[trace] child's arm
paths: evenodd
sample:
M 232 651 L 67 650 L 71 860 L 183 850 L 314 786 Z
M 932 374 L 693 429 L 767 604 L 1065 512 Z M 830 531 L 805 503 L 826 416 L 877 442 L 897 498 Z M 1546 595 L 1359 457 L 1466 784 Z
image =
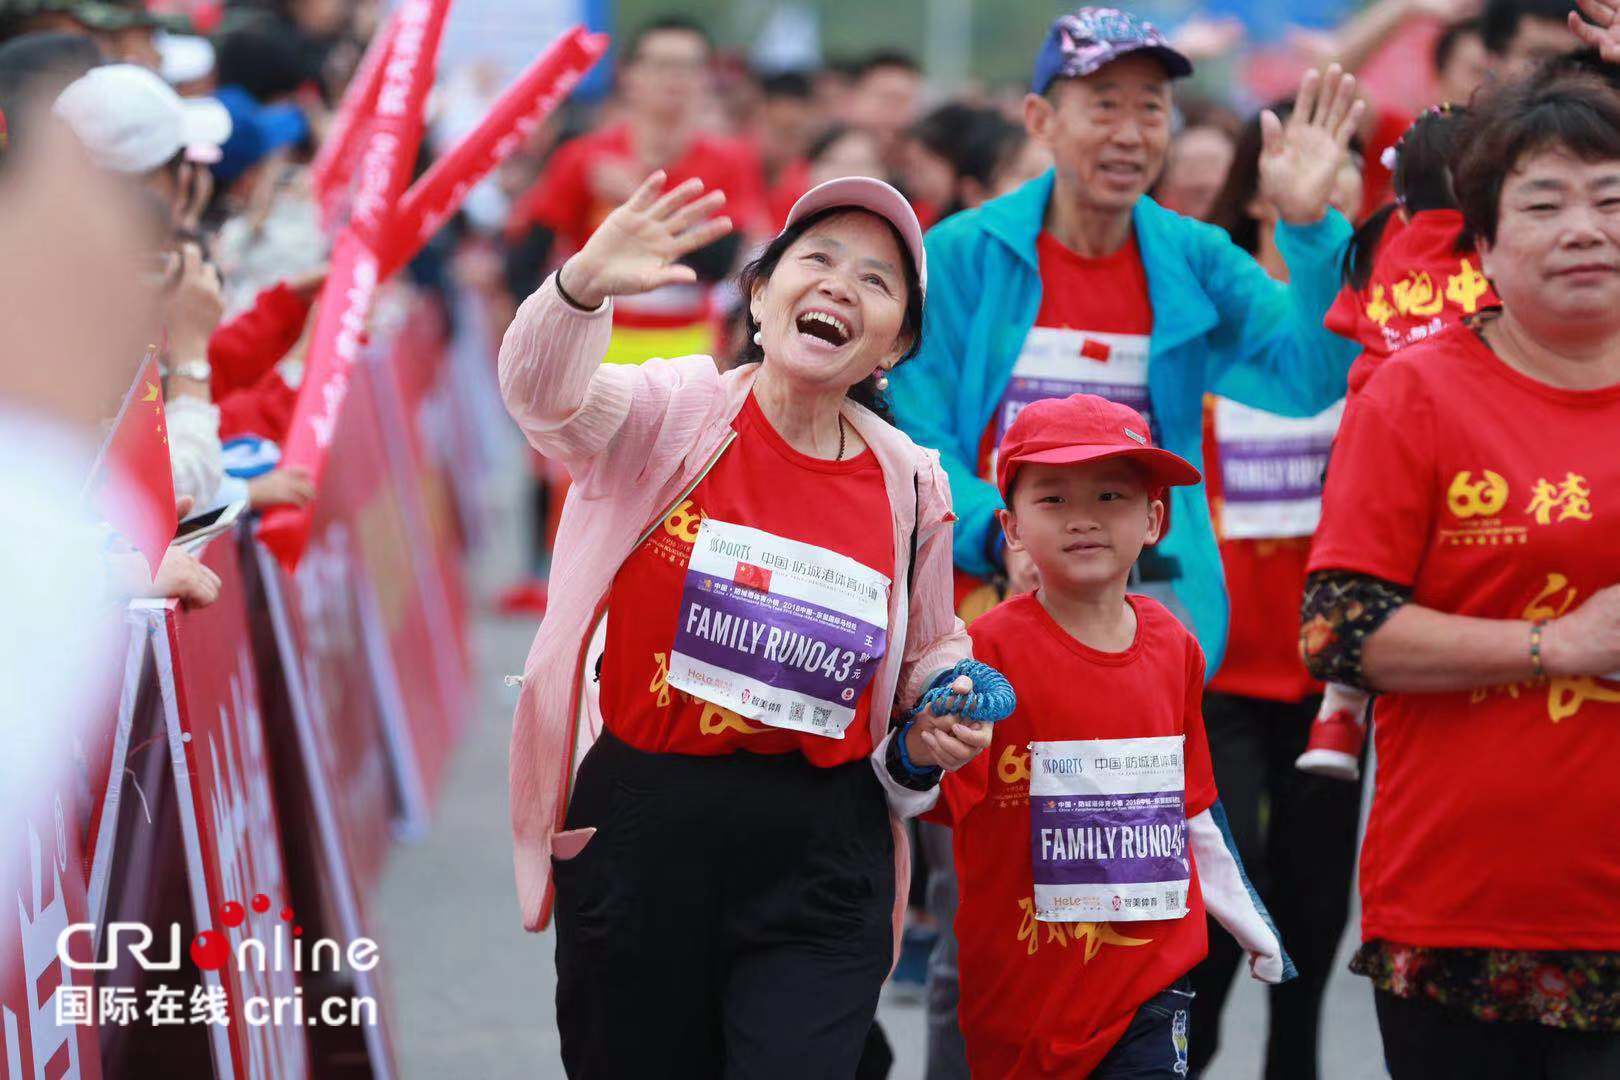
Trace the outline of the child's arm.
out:
M 1206 910 L 1237 940 L 1250 956 L 1251 974 L 1261 981 L 1274 984 L 1296 977 L 1297 971 L 1284 950 L 1273 920 L 1247 877 L 1218 796 L 1202 713 L 1205 664 L 1201 650 L 1189 635 L 1183 729 L 1185 736 L 1186 802 L 1188 813 L 1188 839 Z
M 1298 971 L 1285 951 L 1270 915 L 1249 881 L 1238 855 L 1221 805 L 1218 799 L 1213 806 L 1188 820 L 1188 836 L 1206 909 L 1238 942 L 1249 954 L 1252 976 L 1264 982 L 1274 984 L 1294 978 Z

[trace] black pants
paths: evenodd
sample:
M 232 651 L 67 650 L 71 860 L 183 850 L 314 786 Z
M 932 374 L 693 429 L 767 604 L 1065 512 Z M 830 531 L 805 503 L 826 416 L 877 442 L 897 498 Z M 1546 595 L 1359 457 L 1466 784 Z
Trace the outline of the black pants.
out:
M 1141 1005 L 1123 1035 L 1090 1075 L 1090 1080 L 1177 1080 L 1188 1075 L 1189 1047 L 1188 1032 L 1191 1002 L 1195 999 L 1188 980 L 1184 978 Z
M 1240 855 L 1255 886 L 1273 916 L 1284 946 L 1299 968 L 1299 979 L 1270 988 L 1265 1076 L 1277 1080 L 1314 1080 L 1318 1075 L 1318 1041 L 1323 995 L 1348 915 L 1360 801 L 1360 785 L 1301 773 L 1292 764 L 1305 747 L 1319 698 L 1291 704 L 1208 692 L 1204 699 L 1204 715 L 1218 788 Z M 1248 971 L 1240 946 L 1212 919 L 1209 924 L 1210 956 L 1192 971 L 1191 1065 L 1194 1076 L 1207 1066 L 1218 1048 L 1220 1016 L 1236 970 Z
M 1393 1080 L 1429 1080 L 1440 1077 L 1465 1077 L 1471 1080 L 1612 1080 L 1620 1075 L 1620 1033 L 1571 1031 L 1526 1023 L 1488 1023 L 1425 999 L 1404 999 L 1383 991 L 1376 991 L 1375 1004 L 1387 1067 Z
M 576 859 L 556 862 L 557 1016 L 565 1068 L 573 1079 L 740 1078 L 848 1080 L 856 1071 L 892 958 L 893 852 L 886 802 L 868 761 L 822 770 L 797 755 L 704 757 L 644 754 L 605 733 L 582 762 L 567 816 L 568 828 L 595 826 L 599 831 Z

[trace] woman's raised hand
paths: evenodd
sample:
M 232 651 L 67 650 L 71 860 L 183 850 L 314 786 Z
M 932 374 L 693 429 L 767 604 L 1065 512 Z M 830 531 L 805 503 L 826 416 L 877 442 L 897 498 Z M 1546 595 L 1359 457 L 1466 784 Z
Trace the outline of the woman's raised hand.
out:
M 703 194 L 703 181 L 693 178 L 664 193 L 665 173 L 660 169 L 649 176 L 624 203 L 607 216 L 582 248 L 559 271 L 562 290 L 580 304 L 593 309 L 609 296 L 641 294 L 666 285 L 695 282 L 695 270 L 676 261 L 726 235 L 733 228 L 729 216 L 712 216 L 726 201 L 720 189 Z

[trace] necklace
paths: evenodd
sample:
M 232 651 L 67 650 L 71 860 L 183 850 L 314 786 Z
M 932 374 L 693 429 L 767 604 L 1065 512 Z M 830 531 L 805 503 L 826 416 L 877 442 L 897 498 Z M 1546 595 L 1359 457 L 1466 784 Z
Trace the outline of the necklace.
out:
M 838 419 L 839 421 L 839 448 L 836 460 L 842 461 L 845 451 L 845 439 L 844 420 L 840 412 Z

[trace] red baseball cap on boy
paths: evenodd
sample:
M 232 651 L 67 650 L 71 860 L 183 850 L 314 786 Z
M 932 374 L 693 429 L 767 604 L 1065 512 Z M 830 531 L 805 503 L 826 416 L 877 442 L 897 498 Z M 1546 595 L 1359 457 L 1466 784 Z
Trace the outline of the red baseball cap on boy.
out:
M 1003 437 L 997 455 L 997 485 L 1005 501 L 1019 466 L 1030 463 L 1071 464 L 1114 458 L 1127 458 L 1143 469 L 1154 492 L 1166 487 L 1197 484 L 1202 479 L 1199 470 L 1177 455 L 1154 446 L 1148 424 L 1137 411 L 1097 395 L 1079 394 L 1036 401 L 1021 409 Z

